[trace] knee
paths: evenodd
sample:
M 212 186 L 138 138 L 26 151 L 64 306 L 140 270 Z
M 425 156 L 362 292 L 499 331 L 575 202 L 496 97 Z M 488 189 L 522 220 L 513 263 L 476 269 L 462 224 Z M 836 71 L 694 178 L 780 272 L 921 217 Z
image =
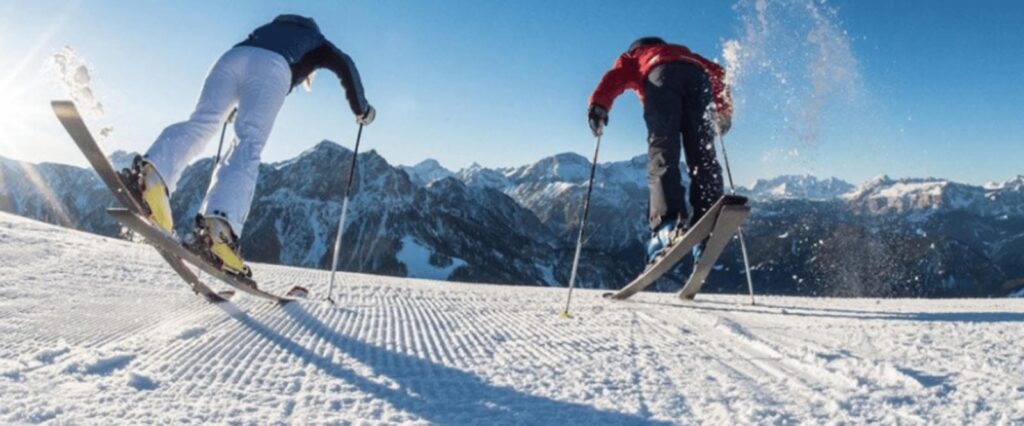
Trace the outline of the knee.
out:
M 262 147 L 266 140 L 269 134 L 269 130 L 263 125 L 249 121 L 241 121 L 236 122 L 235 129 L 236 134 L 242 143 L 252 147 Z
M 679 167 L 678 161 L 673 162 L 664 155 L 658 154 L 649 156 L 648 167 L 648 177 L 653 178 L 659 178 L 675 171 L 678 171 Z

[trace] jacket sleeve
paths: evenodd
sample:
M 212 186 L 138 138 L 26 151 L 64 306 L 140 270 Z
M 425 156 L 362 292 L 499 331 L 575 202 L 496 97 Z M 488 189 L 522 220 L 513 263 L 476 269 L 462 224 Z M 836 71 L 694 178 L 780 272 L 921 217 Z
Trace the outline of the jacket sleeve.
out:
M 598 105 L 610 111 L 615 99 L 627 89 L 639 90 L 638 81 L 641 81 L 639 66 L 635 59 L 627 53 L 620 56 L 616 61 L 612 69 L 606 72 L 590 97 L 589 103 Z
M 325 41 L 321 47 L 317 48 L 318 68 L 327 68 L 338 76 L 345 91 L 349 105 L 354 114 L 360 115 L 366 112 L 369 106 L 365 96 L 359 73 L 352 59 L 329 41 Z

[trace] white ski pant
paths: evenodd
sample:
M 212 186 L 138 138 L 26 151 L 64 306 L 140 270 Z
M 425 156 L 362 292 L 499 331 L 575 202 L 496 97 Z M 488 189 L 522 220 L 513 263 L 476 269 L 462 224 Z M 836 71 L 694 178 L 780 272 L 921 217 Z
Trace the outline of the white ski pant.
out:
M 217 216 L 227 219 L 237 236 L 241 236 L 242 228 L 250 210 L 259 169 L 261 153 L 272 129 L 276 117 L 290 89 L 291 71 L 288 63 L 280 54 L 256 47 L 240 46 L 227 51 L 213 66 L 204 83 L 196 108 L 187 121 L 174 124 L 164 129 L 145 156 L 161 175 L 172 194 L 187 165 L 203 152 L 209 140 L 216 135 L 234 107 L 239 107 L 233 128 L 237 137 L 232 143 L 216 168 L 205 198 L 198 212 L 206 216 Z

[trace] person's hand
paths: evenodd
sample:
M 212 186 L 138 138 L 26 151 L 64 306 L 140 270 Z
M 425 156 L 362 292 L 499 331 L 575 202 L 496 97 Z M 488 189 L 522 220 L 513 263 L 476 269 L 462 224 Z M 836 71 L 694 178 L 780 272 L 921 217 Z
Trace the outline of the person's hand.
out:
M 603 134 L 603 128 L 607 125 L 609 120 L 608 116 L 608 112 L 604 107 L 595 104 L 591 104 L 588 109 L 588 120 L 589 126 L 596 138 Z
M 356 116 L 356 122 L 361 125 L 365 126 L 370 124 L 374 121 L 375 117 L 375 110 L 373 106 L 368 105 L 366 110 L 363 114 Z
M 716 124 L 719 136 L 724 136 L 731 128 L 731 115 L 727 114 L 719 114 L 716 118 Z

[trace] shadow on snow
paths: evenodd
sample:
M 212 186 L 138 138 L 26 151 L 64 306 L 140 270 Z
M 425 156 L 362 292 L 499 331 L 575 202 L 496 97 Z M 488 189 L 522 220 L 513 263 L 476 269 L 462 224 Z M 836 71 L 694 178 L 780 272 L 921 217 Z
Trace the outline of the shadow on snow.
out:
M 219 304 L 232 318 L 282 349 L 315 366 L 328 375 L 335 377 L 378 399 L 386 401 L 393 407 L 434 423 L 447 424 L 467 424 L 485 421 L 490 424 L 502 423 L 529 424 L 569 422 L 579 424 L 658 424 L 648 419 L 635 415 L 602 410 L 583 404 L 555 400 L 518 391 L 509 387 L 491 385 L 473 374 L 417 357 L 391 351 L 336 332 L 307 311 L 301 303 L 291 303 L 280 308 L 306 331 L 397 384 L 392 386 L 371 379 L 360 373 L 286 337 L 229 304 Z
M 986 323 L 1019 322 L 1024 323 L 1024 312 L 1012 312 L 1002 311 L 980 312 L 965 311 L 961 312 L 895 312 L 859 310 L 836 308 L 818 308 L 767 304 L 745 305 L 714 301 L 701 301 L 673 303 L 669 302 L 629 300 L 625 302 L 662 306 L 683 309 L 689 309 L 707 311 L 741 313 L 751 313 L 809 317 L 873 320 L 939 322 Z M 781 310 L 775 312 L 769 309 Z

